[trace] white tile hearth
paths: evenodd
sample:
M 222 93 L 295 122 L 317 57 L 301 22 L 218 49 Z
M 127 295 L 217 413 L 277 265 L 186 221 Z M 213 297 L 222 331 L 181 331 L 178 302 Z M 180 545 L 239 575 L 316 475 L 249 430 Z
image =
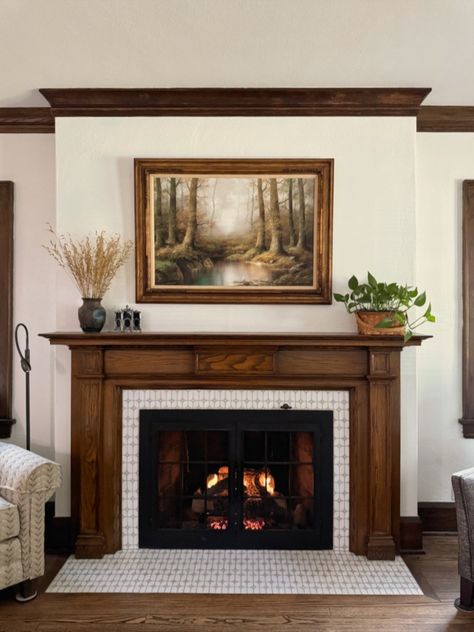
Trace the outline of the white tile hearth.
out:
M 295 390 L 257 390 L 169 389 L 157 390 L 123 390 L 122 500 L 122 548 L 126 550 L 138 550 L 138 470 L 139 448 L 139 411 L 146 409 L 203 409 L 266 410 L 279 409 L 285 402 L 296 410 L 333 410 L 333 435 L 334 473 L 333 496 L 334 509 L 333 522 L 333 547 L 335 551 L 349 551 L 349 391 Z
M 190 550 L 154 550 L 141 549 L 133 551 L 121 551 L 98 560 L 69 558 L 49 587 L 47 593 L 171 593 L 250 594 L 371 595 L 422 595 L 420 588 L 401 558 L 397 557 L 395 561 L 369 561 L 363 556 L 356 556 L 348 552 L 320 551 L 306 551 Z

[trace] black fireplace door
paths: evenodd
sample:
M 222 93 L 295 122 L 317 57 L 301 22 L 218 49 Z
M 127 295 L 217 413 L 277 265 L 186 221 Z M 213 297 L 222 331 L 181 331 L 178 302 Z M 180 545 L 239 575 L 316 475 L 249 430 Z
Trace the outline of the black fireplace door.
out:
M 139 547 L 147 548 L 332 549 L 333 513 L 333 414 L 327 411 L 256 410 L 142 410 L 140 414 L 139 483 Z

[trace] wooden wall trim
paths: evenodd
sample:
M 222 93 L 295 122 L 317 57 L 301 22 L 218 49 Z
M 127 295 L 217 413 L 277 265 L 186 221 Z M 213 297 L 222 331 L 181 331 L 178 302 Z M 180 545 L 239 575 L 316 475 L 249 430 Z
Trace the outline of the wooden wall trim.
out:
M 58 554 L 71 553 L 74 551 L 74 533 L 72 517 L 55 517 L 55 501 L 48 501 L 45 505 L 45 551 L 48 553 Z
M 54 133 L 55 129 L 55 122 L 51 108 L 47 107 L 28 107 L 16 108 L 13 107 L 9 108 L 0 108 L 0 133 Z
M 471 350 L 471 346 L 474 341 L 474 180 L 464 180 L 463 185 L 463 222 L 462 226 L 463 244 L 463 334 L 462 385 L 462 404 L 463 408 L 462 417 L 459 421 L 463 428 L 463 434 L 465 438 L 474 438 L 474 354 Z
M 474 132 L 474 106 L 421 106 L 417 116 L 417 132 Z
M 456 532 L 457 528 L 456 507 L 454 502 L 418 502 L 418 513 L 421 519 L 423 528 L 423 532 Z
M 11 433 L 11 427 L 14 422 L 12 418 L 12 361 L 13 339 L 13 260 L 14 220 L 13 201 L 14 187 L 13 182 L 4 181 L 0 183 L 0 438 L 9 438 Z
M 416 116 L 421 103 L 431 90 L 430 88 L 181 88 L 159 89 L 115 89 L 94 88 L 90 89 L 40 89 L 41 93 L 52 106 L 54 116 Z
M 418 553 L 423 552 L 423 539 L 422 535 L 423 531 L 421 518 L 418 516 L 402 516 L 400 519 L 400 553 Z
M 0 133 L 55 133 L 55 116 L 273 116 L 417 116 L 417 132 L 474 132 L 474 106 L 426 106 L 420 105 L 432 89 L 426 88 L 293 88 L 289 89 L 269 88 L 181 88 L 159 89 L 98 89 L 40 89 L 51 107 L 12 107 L 0 108 Z

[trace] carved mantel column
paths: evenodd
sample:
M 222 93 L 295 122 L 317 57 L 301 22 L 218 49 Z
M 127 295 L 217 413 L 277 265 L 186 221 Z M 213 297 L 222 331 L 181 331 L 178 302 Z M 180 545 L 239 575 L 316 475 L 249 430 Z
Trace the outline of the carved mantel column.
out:
M 399 518 L 400 440 L 400 351 L 377 349 L 369 352 L 369 431 L 369 497 L 369 527 L 367 553 L 368 559 L 394 559 L 399 539 Z
M 104 372 L 103 348 L 87 347 L 85 348 L 72 348 L 71 424 L 72 460 L 71 466 L 72 476 L 78 482 L 73 487 L 72 505 L 79 533 L 76 542 L 76 558 L 101 558 L 105 552 L 105 541 L 100 522 L 100 479 L 101 455 L 103 417 L 102 412 Z

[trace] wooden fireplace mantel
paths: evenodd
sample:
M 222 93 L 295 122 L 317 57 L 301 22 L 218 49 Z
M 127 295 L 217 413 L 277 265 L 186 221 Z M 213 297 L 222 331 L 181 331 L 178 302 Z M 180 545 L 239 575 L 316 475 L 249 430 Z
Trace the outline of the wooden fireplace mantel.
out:
M 121 549 L 122 415 L 122 389 L 202 388 L 246 388 L 334 390 L 348 390 L 350 395 L 350 550 L 373 559 L 393 559 L 399 547 L 400 499 L 400 353 L 405 345 L 401 336 L 364 336 L 348 333 L 303 334 L 299 333 L 147 333 L 132 334 L 110 333 L 92 334 L 57 332 L 42 335 L 54 345 L 67 345 L 72 351 L 71 380 L 71 465 L 73 519 L 77 533 L 76 556 L 87 558 L 101 557 Z M 428 336 L 414 336 L 407 345 L 419 345 Z

